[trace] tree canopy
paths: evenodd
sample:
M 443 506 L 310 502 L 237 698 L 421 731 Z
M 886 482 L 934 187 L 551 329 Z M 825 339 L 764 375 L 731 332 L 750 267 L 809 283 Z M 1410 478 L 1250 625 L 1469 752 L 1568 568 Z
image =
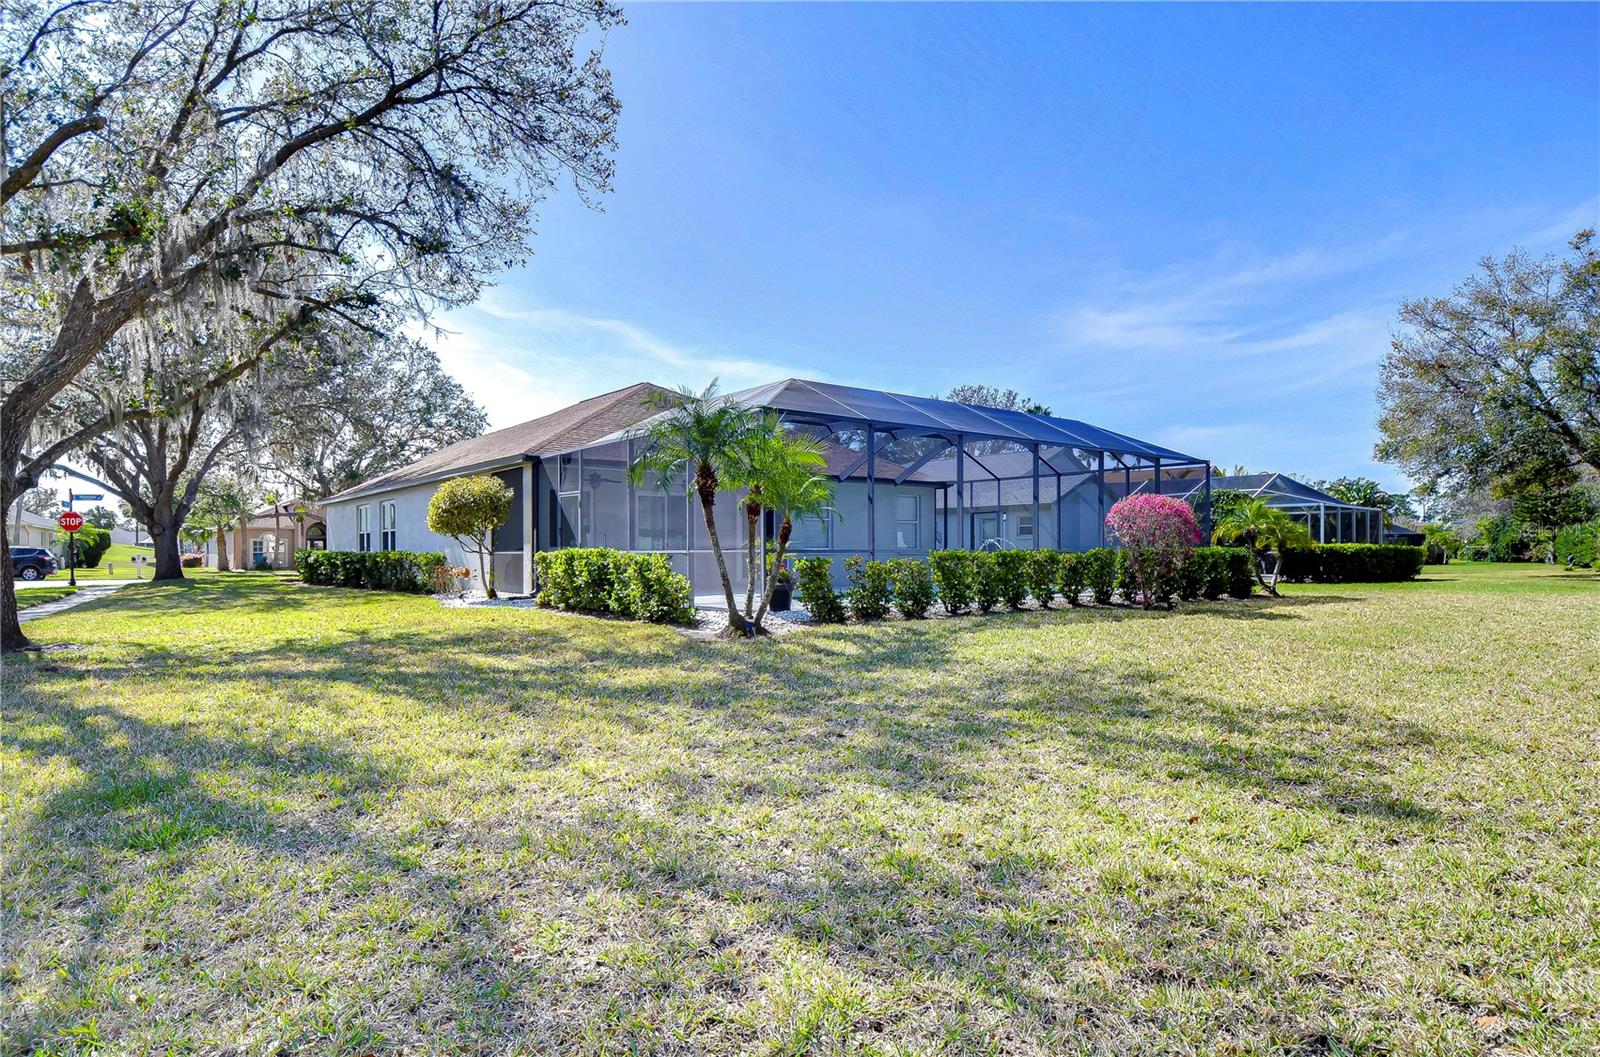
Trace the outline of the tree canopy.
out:
M 604 0 L 578 6 L 545 2 L 301 3 L 287 0 L 109 0 L 19 6 L 0 31 L 5 167 L 0 196 L 5 212 L 0 289 L 0 373 L 7 381 L 0 413 L 0 510 L 60 458 L 127 422 L 173 416 L 172 406 L 138 401 L 139 360 L 174 336 L 204 329 L 220 367 L 192 369 L 190 390 L 198 396 L 258 368 L 269 354 L 298 350 L 308 334 L 331 323 L 370 335 L 394 335 L 405 319 L 476 298 L 485 277 L 526 257 L 537 203 L 562 179 L 586 199 L 609 188 L 617 106 L 596 42 L 621 14 Z M 115 342 L 134 360 L 127 385 L 93 417 L 59 413 L 67 391 L 97 354 Z M 6 648 L 25 644 L 6 585 L 1 632 Z
M 1416 511 L 1407 493 L 1390 492 L 1374 479 L 1360 476 L 1342 476 L 1331 480 L 1314 480 L 1309 482 L 1312 486 L 1344 502 L 1383 510 L 1386 519 L 1406 518 L 1413 520 L 1416 516 Z
M 1517 250 L 1500 260 L 1489 258 L 1450 295 L 1403 302 L 1400 312 L 1401 327 L 1381 368 L 1378 458 L 1397 464 L 1426 491 L 1467 492 L 1478 488 L 1503 497 L 1567 486 L 1582 476 L 1600 474 L 1600 253 L 1592 228 L 1573 237 L 1570 258 L 1536 260 Z
M 488 425 L 485 413 L 443 368 L 434 349 L 408 337 L 373 337 L 335 349 L 317 362 L 290 374 L 271 400 L 268 453 L 271 468 L 302 496 L 324 497 L 390 471 L 449 444 L 480 435 Z
M 943 398 L 959 403 L 1005 410 L 1015 410 L 1031 414 L 1050 415 L 1052 410 L 1042 403 L 1024 396 L 1015 389 L 974 383 L 968 383 L 954 386 Z

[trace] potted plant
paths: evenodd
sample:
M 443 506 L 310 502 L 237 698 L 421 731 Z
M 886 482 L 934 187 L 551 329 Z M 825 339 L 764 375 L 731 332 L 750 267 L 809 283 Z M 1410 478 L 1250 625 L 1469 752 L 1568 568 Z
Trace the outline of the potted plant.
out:
M 793 577 L 789 566 L 785 563 L 778 566 L 774 572 L 774 584 L 771 595 L 770 610 L 780 612 L 786 612 L 791 609 Z

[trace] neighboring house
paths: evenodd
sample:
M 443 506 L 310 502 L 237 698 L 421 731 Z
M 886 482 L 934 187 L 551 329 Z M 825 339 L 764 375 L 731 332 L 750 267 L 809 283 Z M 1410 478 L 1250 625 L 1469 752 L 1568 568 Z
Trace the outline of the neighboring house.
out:
M 1278 473 L 1261 473 L 1241 476 L 1213 476 L 1210 483 L 1213 490 L 1235 490 L 1266 501 L 1270 506 L 1284 510 L 1295 520 L 1307 526 L 1314 541 L 1321 543 L 1384 543 L 1386 534 L 1383 513 L 1380 509 L 1344 502 L 1307 484 Z M 1181 492 L 1175 489 L 1168 490 L 1188 498 L 1199 486 L 1190 484 Z
M 922 556 L 939 547 L 978 548 L 993 534 L 984 518 L 985 490 L 1023 488 L 1029 528 L 1020 545 L 1082 549 L 1100 545 L 1103 511 L 1125 479 L 1203 481 L 1210 468 L 1205 460 L 1081 422 L 798 379 L 789 379 L 724 397 L 745 406 L 777 412 L 785 427 L 808 432 L 823 441 L 828 474 L 837 479 L 834 516 L 797 525 L 790 547 L 798 555 Z M 640 383 L 589 399 L 537 419 L 452 445 L 390 473 L 322 500 L 330 550 L 438 550 L 453 564 L 476 570 L 476 560 L 450 539 L 428 531 L 425 511 L 440 481 L 469 474 L 496 475 L 512 492 L 512 516 L 492 537 L 496 583 L 507 592 L 533 591 L 533 555 L 541 550 L 588 545 L 667 553 L 702 596 L 721 590 L 701 512 L 681 481 L 629 483 L 627 469 L 644 444 L 640 436 L 657 409 L 651 398 L 670 392 L 654 384 Z M 737 492 L 720 494 L 715 507 L 718 533 L 736 583 L 743 589 L 745 529 Z M 757 528 L 765 538 L 774 530 L 769 517 Z
M 43 548 L 57 552 L 59 527 L 56 518 L 35 513 L 22 508 L 19 503 L 12 511 L 7 521 L 7 537 L 11 546 Z
M 224 534 L 230 565 L 235 570 L 256 568 L 263 560 L 274 569 L 294 568 L 294 553 L 301 549 L 325 549 L 327 545 L 327 529 L 323 507 L 315 502 L 304 500 L 290 500 L 273 506 L 269 505 L 252 512 Z

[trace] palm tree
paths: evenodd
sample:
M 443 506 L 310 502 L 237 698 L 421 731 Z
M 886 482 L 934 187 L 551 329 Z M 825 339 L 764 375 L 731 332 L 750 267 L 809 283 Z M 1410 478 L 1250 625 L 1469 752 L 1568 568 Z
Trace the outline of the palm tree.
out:
M 1250 548 L 1256 556 L 1256 576 L 1263 589 L 1276 597 L 1279 593 L 1274 585 L 1266 582 L 1260 557 L 1271 551 L 1281 555 L 1285 549 L 1311 544 L 1308 529 L 1263 499 L 1255 498 L 1231 508 L 1220 516 L 1213 533 L 1213 542 L 1225 544 L 1239 544 Z
M 673 474 L 686 467 L 693 467 L 693 477 L 685 484 L 698 496 L 725 596 L 731 633 L 750 635 L 749 623 L 738 608 L 714 518 L 714 506 L 718 490 L 726 484 L 733 486 L 746 477 L 746 455 L 748 440 L 760 428 L 761 418 L 749 409 L 720 398 L 715 379 L 701 393 L 682 386 L 677 392 L 652 394 L 647 403 L 663 411 L 645 423 L 640 435 L 647 446 L 629 468 L 630 479 L 637 485 L 648 473 L 655 473 L 663 488 L 668 487 Z
M 755 631 L 760 631 L 777 582 L 776 570 L 781 567 L 792 532 L 793 520 L 799 517 L 821 517 L 833 514 L 833 482 L 820 472 L 826 463 L 820 442 L 808 435 L 783 431 L 773 419 L 771 431 L 752 439 L 748 447 L 748 471 L 750 475 L 750 493 L 746 500 L 747 512 L 753 501 L 773 511 L 779 520 L 776 550 L 759 609 L 754 611 L 751 623 Z M 750 555 L 753 584 L 755 558 L 753 544 Z
M 215 532 L 217 545 L 217 566 L 219 571 L 229 571 L 229 563 L 225 533 L 230 526 L 237 526 L 240 517 L 248 512 L 249 504 L 244 488 L 234 479 L 226 477 L 215 477 L 203 484 L 188 520 Z

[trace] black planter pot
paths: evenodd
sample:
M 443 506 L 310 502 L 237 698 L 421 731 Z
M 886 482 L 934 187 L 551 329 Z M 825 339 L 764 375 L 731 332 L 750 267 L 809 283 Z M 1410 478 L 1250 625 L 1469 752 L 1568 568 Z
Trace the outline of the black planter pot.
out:
M 788 612 L 791 608 L 792 585 L 780 582 L 774 586 L 771 599 L 770 610 L 778 612 Z

